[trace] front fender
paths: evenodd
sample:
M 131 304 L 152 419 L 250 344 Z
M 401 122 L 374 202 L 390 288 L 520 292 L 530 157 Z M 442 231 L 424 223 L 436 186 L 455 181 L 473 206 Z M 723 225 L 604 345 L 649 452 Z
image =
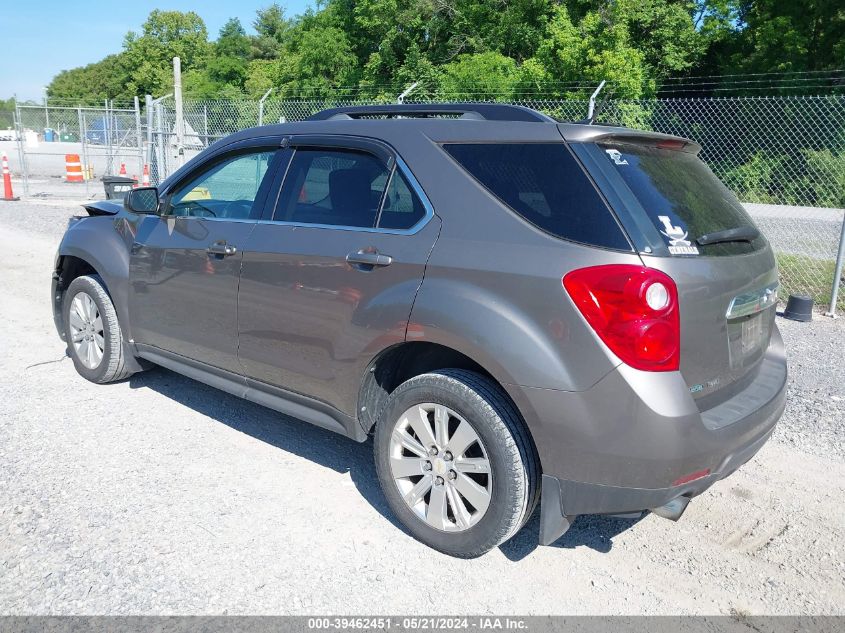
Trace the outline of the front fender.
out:
M 59 247 L 58 254 L 60 258 L 69 257 L 76 257 L 90 264 L 105 282 L 107 290 L 115 307 L 125 340 L 131 340 L 131 323 L 128 310 L 128 283 L 130 250 L 134 239 L 137 222 L 125 217 L 98 216 L 83 219 L 72 225 L 66 233 Z

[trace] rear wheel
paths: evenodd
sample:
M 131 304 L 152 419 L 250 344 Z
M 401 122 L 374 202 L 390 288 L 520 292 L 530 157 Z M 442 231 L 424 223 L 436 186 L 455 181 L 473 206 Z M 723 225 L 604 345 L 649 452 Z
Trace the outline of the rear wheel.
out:
M 75 278 L 65 293 L 63 308 L 65 328 L 65 338 L 71 358 L 78 373 L 85 378 L 96 383 L 105 383 L 124 379 L 133 373 L 126 368 L 122 336 L 115 309 L 102 281 L 98 275 L 87 275 Z
M 464 370 L 450 369 L 417 376 L 400 385 L 389 397 L 376 425 L 375 458 L 379 480 L 392 510 L 416 538 L 439 551 L 458 557 L 478 557 L 513 536 L 522 526 L 535 507 L 538 495 L 539 467 L 534 449 L 521 418 L 499 386 L 480 374 Z

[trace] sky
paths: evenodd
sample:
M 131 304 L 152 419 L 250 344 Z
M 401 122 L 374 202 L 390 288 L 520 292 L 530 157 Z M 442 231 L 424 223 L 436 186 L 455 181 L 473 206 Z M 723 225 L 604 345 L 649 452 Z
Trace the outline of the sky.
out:
M 131 30 L 139 32 L 147 16 L 152 9 L 194 11 L 204 19 L 211 39 L 216 39 L 218 31 L 230 17 L 238 17 L 249 34 L 254 32 L 251 26 L 256 10 L 272 4 L 274 0 L 239 0 L 224 2 L 218 0 L 149 2 L 141 0 L 87 0 L 83 2 L 63 0 L 7 0 L 0 8 L 0 98 L 5 99 L 15 95 L 21 100 L 31 99 L 41 103 L 44 88 L 59 71 L 98 61 L 109 54 L 120 52 L 125 34 Z M 302 13 L 312 3 L 307 0 L 277 0 L 291 16 Z

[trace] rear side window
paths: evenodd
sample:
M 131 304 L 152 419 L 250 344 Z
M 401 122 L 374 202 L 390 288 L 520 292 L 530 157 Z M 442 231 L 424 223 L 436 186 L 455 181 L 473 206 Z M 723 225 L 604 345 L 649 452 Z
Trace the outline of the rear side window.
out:
M 275 219 L 299 223 L 369 228 L 374 226 L 389 174 L 387 167 L 375 156 L 361 151 L 325 149 L 297 149 L 289 166 Z
M 383 204 L 378 224 L 378 228 L 391 229 L 409 229 L 418 223 L 425 216 L 425 209 L 419 197 L 415 195 L 403 174 L 397 169 L 393 174 Z
M 637 199 L 651 221 L 670 246 L 677 244 L 695 244 L 695 240 L 703 235 L 729 229 L 753 226 L 753 222 L 735 196 L 696 155 L 683 151 L 645 146 L 621 144 L 599 145 L 605 158 Z M 727 255 L 753 251 L 765 243 L 762 237 L 751 243 L 745 242 L 720 243 L 697 247 L 705 255 Z
M 541 229 L 558 237 L 586 244 L 614 249 L 631 250 L 630 245 L 614 217 L 575 158 L 564 143 L 521 144 L 485 144 L 447 144 L 443 147 L 460 165 L 499 199 L 525 219 Z

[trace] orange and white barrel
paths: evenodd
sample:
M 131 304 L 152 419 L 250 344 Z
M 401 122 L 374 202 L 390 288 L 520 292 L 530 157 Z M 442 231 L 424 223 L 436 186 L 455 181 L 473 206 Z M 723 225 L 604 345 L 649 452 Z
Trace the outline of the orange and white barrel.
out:
M 81 160 L 78 154 L 65 154 L 66 166 L 66 182 L 84 182 Z

